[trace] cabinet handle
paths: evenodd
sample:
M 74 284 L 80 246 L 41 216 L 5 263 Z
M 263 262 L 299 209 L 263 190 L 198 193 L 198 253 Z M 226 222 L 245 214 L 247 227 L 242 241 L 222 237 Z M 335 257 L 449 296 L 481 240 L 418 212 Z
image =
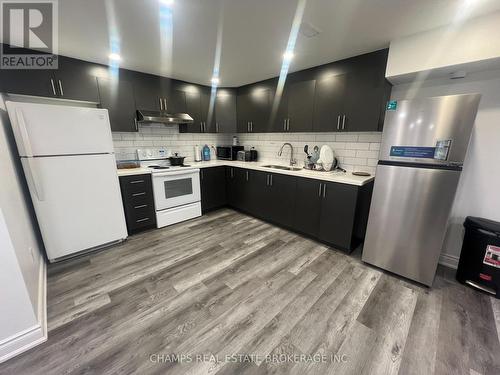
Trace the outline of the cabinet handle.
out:
M 286 119 L 284 119 L 283 124 L 283 130 L 286 131 Z
M 288 117 L 287 122 L 287 130 L 290 131 L 290 120 Z
M 163 102 L 161 96 L 159 99 L 160 111 L 163 111 Z
M 49 80 L 51 81 L 51 85 L 54 97 L 55 96 L 57 95 L 55 87 L 55 84 L 53 79 Z
M 270 186 L 273 186 L 273 176 L 271 173 L 270 178 Z
M 346 115 L 344 113 L 342 121 L 342 130 L 346 129 L 345 128 Z
M 267 175 L 266 178 L 266 186 L 269 186 L 269 175 Z
M 139 132 L 137 131 L 139 131 L 138 127 L 138 123 L 136 118 L 134 119 L 135 131 Z
M 149 206 L 146 204 L 142 204 L 144 205 L 134 206 L 134 209 L 139 209 L 144 208 Z
M 136 224 L 137 223 L 143 222 L 149 220 L 149 218 L 142 218 L 144 219 L 140 219 L 136 220 Z
M 319 187 L 319 191 L 318 196 L 321 197 L 322 193 L 322 185 L 320 182 Z
M 219 131 L 219 125 L 217 121 L 216 123 L 216 133 L 220 132 Z
M 58 80 L 58 83 L 60 91 L 61 96 L 64 96 L 63 87 L 61 80 Z
M 323 184 L 323 198 L 327 197 L 326 196 L 326 189 L 327 185 L 325 184 Z
M 144 183 L 144 180 L 135 180 L 133 181 L 128 182 L 131 184 Z
M 166 110 L 167 112 L 167 98 L 164 98 L 163 100 L 164 104 L 163 107 L 165 112 Z
M 337 130 L 340 130 L 340 120 L 341 116 L 339 115 L 338 114 L 337 121 Z
M 200 122 L 200 132 L 203 132 L 203 122 Z
M 250 172 L 246 171 L 246 181 L 250 180 L 249 179 L 249 173 Z
M 133 197 L 137 196 L 141 196 L 146 194 L 146 192 L 139 192 L 141 193 L 136 193 L 132 194 Z

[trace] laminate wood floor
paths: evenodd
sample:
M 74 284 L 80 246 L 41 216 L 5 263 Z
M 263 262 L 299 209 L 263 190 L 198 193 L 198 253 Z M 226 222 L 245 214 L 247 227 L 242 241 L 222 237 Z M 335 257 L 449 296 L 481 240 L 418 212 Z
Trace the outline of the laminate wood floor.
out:
M 355 256 L 349 256 L 311 240 L 234 211 L 225 208 L 185 223 L 132 236 L 122 245 L 80 258 L 49 266 L 48 287 L 48 315 L 49 337 L 47 342 L 0 365 L 1 374 L 314 374 L 500 374 L 500 344 L 496 325 L 500 312 L 498 301 L 458 284 L 444 272 L 440 272 L 432 289 L 419 286 L 364 264 Z

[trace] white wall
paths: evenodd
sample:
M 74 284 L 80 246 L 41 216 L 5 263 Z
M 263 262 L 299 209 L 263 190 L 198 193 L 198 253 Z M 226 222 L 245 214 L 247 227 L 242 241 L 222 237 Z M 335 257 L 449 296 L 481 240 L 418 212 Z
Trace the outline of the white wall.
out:
M 481 93 L 482 96 L 463 170 L 453 208 L 445 242 L 443 248 L 441 262 L 455 267 L 460 253 L 463 236 L 463 222 L 466 216 L 479 216 L 500 222 L 500 70 L 471 74 L 463 79 L 457 80 L 443 79 L 428 81 L 418 84 L 406 84 L 394 86 L 392 92 L 392 99 L 399 99 L 468 93 Z
M 12 241 L 8 231 L 2 210 L 0 208 L 0 312 L 0 362 L 2 362 L 2 358 L 10 356 L 11 350 L 10 342 L 14 339 L 21 333 L 28 331 L 38 325 L 37 315 L 33 308 L 17 259 Z
M 457 15 L 457 21 L 447 26 L 391 41 L 386 72 L 388 78 L 400 76 L 417 72 L 425 72 L 438 69 L 477 62 L 500 58 L 500 11 L 489 15 L 472 19 L 464 23 L 460 22 L 460 15 Z
M 14 247 L 19 264 L 24 277 L 33 306 L 37 306 L 39 303 L 38 299 L 39 295 L 40 285 L 39 275 L 41 267 L 44 261 L 36 232 L 33 228 L 37 225 L 30 211 L 30 199 L 24 183 L 20 166 L 16 164 L 18 156 L 12 146 L 10 134 L 10 124 L 6 118 L 6 113 L 0 107 L 0 179 L 1 183 L 0 192 L 0 206 L 4 213 L 7 225 Z
M 17 162 L 17 154 L 12 144 L 10 124 L 7 120 L 3 101 L 0 100 L 0 209 L 2 213 L 0 248 L 0 348 L 0 362 L 44 340 L 46 334 L 45 323 L 45 289 L 46 285 L 45 262 L 35 229 L 37 225 L 33 218 L 30 206 L 30 199 L 26 192 L 22 176 L 22 171 Z

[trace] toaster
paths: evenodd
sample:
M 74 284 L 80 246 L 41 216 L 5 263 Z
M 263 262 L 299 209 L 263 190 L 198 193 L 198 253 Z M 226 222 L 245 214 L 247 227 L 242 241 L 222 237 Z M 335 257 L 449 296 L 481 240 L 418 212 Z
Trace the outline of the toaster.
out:
M 252 153 L 249 151 L 238 151 L 237 156 L 237 160 L 240 161 L 252 161 Z

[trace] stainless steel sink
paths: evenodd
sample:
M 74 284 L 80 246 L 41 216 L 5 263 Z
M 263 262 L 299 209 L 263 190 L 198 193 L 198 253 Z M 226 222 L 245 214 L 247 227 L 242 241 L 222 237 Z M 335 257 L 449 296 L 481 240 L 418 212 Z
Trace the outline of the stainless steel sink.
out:
M 303 169 L 301 168 L 293 167 L 278 165 L 265 165 L 262 167 L 267 168 L 276 169 L 292 171 L 299 171 Z

